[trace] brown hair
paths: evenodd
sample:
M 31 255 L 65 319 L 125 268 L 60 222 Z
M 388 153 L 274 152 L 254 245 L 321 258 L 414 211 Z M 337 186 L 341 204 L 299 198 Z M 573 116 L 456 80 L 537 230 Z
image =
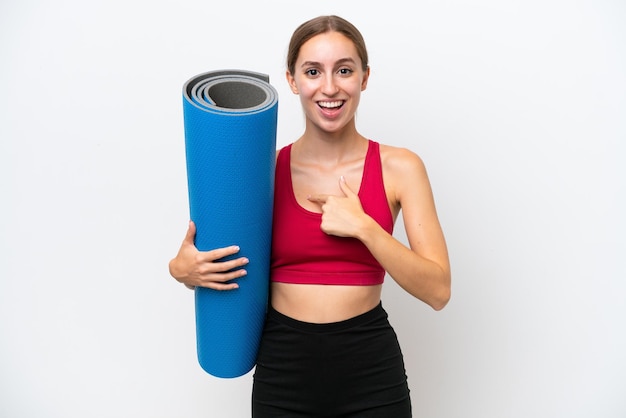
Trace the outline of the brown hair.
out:
M 352 41 L 355 46 L 362 63 L 362 69 L 367 71 L 368 63 L 368 55 L 365 43 L 362 34 L 353 24 L 342 18 L 334 15 L 318 16 L 303 23 L 294 31 L 290 41 L 287 56 L 287 70 L 293 75 L 295 71 L 295 64 L 302 46 L 305 42 L 317 35 L 329 32 L 337 32 L 342 34 Z

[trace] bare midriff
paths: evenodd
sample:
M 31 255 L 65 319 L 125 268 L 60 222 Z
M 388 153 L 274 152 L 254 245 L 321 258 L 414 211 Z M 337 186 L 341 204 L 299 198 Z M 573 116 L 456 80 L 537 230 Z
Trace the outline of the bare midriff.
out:
M 274 282 L 271 285 L 271 305 L 277 311 L 296 320 L 313 323 L 328 323 L 346 320 L 369 311 L 378 305 L 381 297 L 382 285 L 358 286 L 294 284 Z

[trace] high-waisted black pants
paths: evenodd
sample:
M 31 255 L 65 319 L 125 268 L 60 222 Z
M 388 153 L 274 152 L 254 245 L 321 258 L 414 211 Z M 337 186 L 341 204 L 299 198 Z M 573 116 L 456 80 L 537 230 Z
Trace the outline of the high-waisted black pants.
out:
M 254 375 L 252 402 L 252 418 L 411 418 L 411 404 L 403 358 L 396 335 L 382 306 L 378 306 L 371 311 L 344 321 L 326 324 L 315 324 L 297 321 L 270 308 L 267 318 Z

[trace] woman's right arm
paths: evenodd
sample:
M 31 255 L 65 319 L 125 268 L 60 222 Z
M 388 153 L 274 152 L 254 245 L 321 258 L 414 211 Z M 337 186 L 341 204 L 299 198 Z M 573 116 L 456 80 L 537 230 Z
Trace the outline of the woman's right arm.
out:
M 196 232 L 196 226 L 191 220 L 186 235 L 177 254 L 169 263 L 169 272 L 176 280 L 184 284 L 189 288 L 193 290 L 196 286 L 210 288 L 216 290 L 229 290 L 238 288 L 238 284 L 228 282 L 234 279 L 247 275 L 246 269 L 240 268 L 248 263 L 248 258 L 242 257 L 226 261 L 215 261 L 224 257 L 235 254 L 240 250 L 236 245 L 207 251 L 200 251 L 195 247 L 194 240 Z

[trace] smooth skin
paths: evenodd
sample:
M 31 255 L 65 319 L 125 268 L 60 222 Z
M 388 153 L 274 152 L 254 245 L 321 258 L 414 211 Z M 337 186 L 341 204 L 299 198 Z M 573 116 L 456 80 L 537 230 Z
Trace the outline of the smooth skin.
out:
M 353 42 L 338 32 L 328 32 L 314 37 L 302 45 L 293 74 L 287 71 L 286 78 L 293 93 L 299 95 L 306 120 L 304 134 L 292 145 L 291 166 L 293 187 L 297 202 L 308 211 L 322 213 L 321 231 L 331 235 L 356 238 L 363 242 L 389 275 L 407 292 L 437 310 L 444 308 L 450 299 L 451 275 L 447 247 L 436 211 L 429 179 L 422 160 L 414 153 L 406 149 L 381 144 L 380 149 L 387 200 L 394 218 L 402 211 L 409 247 L 398 241 L 363 211 L 358 195 L 368 142 L 356 129 L 355 116 L 362 92 L 366 89 L 370 71 L 364 69 Z M 308 285 L 281 283 L 271 283 L 271 303 L 276 310 L 295 319 L 315 323 L 324 323 L 341 321 L 371 310 L 380 302 L 382 285 L 363 286 Z M 242 257 L 226 262 L 217 262 L 221 257 L 238 253 L 238 248 L 233 246 L 200 253 L 193 244 L 195 228 L 191 222 L 186 236 L 176 257 L 169 262 L 171 276 L 189 287 L 201 286 L 219 290 L 233 290 L 239 285 L 227 281 L 244 275 L 248 260 Z

